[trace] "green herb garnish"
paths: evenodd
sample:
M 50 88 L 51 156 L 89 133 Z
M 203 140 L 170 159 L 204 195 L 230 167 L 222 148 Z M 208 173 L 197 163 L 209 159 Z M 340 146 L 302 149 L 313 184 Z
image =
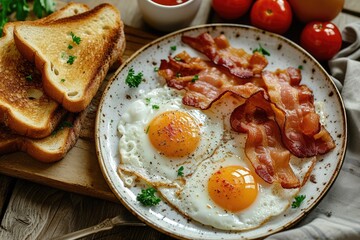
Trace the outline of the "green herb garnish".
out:
M 135 72 L 133 68 L 130 68 L 130 69 L 127 76 L 125 80 L 125 82 L 130 88 L 137 87 L 139 86 L 143 78 L 143 76 L 142 72 L 135 74 Z
M 9 19 L 7 18 L 13 13 L 15 13 L 16 20 L 25 20 L 28 15 L 29 11 L 29 7 L 27 1 L 23 0 L 1 0 L 0 3 L 1 8 L 0 11 L 0 32 L 2 33 L 3 26 L 7 23 Z
M 294 201 L 293 201 L 291 206 L 293 207 L 291 208 L 296 208 L 300 207 L 301 204 L 306 197 L 305 195 L 298 195 L 300 196 L 296 196 Z
M 298 69 L 303 70 L 303 66 L 301 64 L 300 66 L 299 64 Z
M 175 57 L 174 60 L 177 61 L 181 61 L 183 60 L 179 57 Z
M 169 48 L 173 51 L 176 51 L 177 47 L 176 46 L 172 46 Z
M 145 98 L 146 105 L 149 105 L 151 100 L 151 98 Z
M 33 11 L 38 18 L 41 18 L 45 16 L 54 12 L 55 10 L 55 2 L 52 0 L 35 0 L 34 3 L 33 7 Z
M 27 0 L 17 0 L 16 2 L 15 0 L 16 6 L 16 19 L 19 20 L 25 20 L 28 15 L 28 14 L 30 10 L 28 5 L 26 1 Z
M 152 105 L 152 109 L 159 109 L 159 106 L 157 105 Z
M 67 63 L 71 65 L 73 64 L 76 58 L 76 56 L 74 56 L 70 55 L 68 58 Z
M 270 54 L 267 50 L 263 48 L 261 44 L 259 44 L 259 48 L 253 50 L 253 53 L 258 52 L 265 56 L 270 56 Z
M 0 22 L 0 36 L 2 36 L 3 29 L 4 25 L 8 22 L 8 18 L 6 16 L 5 18 L 1 17 Z M 2 13 L 1 14 L 2 16 Z
M 152 187 L 149 187 L 149 188 L 141 190 L 141 194 L 140 192 L 137 196 L 137 200 L 145 206 L 153 206 L 159 204 L 159 202 L 162 200 L 156 196 L 155 197 L 156 189 Z
M 59 81 L 64 82 L 65 82 L 65 79 L 64 78 Z
M 182 76 L 181 73 L 177 73 L 176 76 L 178 78 Z
M 0 36 L 2 35 L 2 31 L 4 26 L 9 20 L 9 16 L 15 13 L 15 16 L 16 20 L 25 20 L 28 15 L 30 11 L 29 5 L 27 0 L 0 0 Z M 54 12 L 55 8 L 55 4 L 53 0 L 34 0 L 33 8 L 32 10 L 37 17 L 40 18 L 53 12 Z
M 72 36 L 72 41 L 78 45 L 80 44 L 81 40 L 81 38 L 77 36 L 72 32 L 70 32 L 71 38 Z
M 193 81 L 193 83 L 199 79 L 199 76 L 198 75 L 194 75 L 194 76 L 191 81 L 192 83 Z
M 70 43 L 68 46 L 68 49 L 72 49 L 73 47 Z
M 31 81 L 33 80 L 32 75 L 29 75 L 25 77 L 26 80 Z
M 67 121 L 64 121 L 60 122 L 58 126 L 52 133 L 52 135 L 58 134 L 57 133 L 57 132 L 62 130 L 67 127 L 68 128 L 72 128 L 73 126 L 73 124 L 71 122 Z
M 62 129 L 66 127 L 71 128 L 73 127 L 73 124 L 71 122 L 67 121 L 64 121 L 59 124 L 59 128 Z
M 145 132 L 147 134 L 148 134 L 150 126 L 148 126 Z
M 182 176 L 185 174 L 183 173 L 184 167 L 182 166 L 178 169 L 177 174 L 177 176 Z
M 159 67 L 154 67 L 154 72 L 158 72 L 159 71 Z

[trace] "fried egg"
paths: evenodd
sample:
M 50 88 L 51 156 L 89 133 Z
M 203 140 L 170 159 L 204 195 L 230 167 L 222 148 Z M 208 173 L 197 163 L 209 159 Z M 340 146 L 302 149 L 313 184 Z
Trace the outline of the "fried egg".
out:
M 119 145 L 121 160 L 119 167 L 121 177 L 127 186 L 132 186 L 138 178 L 157 188 L 158 192 L 168 204 L 172 206 L 182 214 L 202 224 L 214 227 L 218 229 L 242 231 L 258 227 L 274 216 L 279 215 L 287 209 L 300 189 L 283 189 L 279 183 L 269 184 L 262 180 L 255 172 L 251 164 L 247 159 L 244 151 L 246 139 L 246 135 L 232 131 L 230 124 L 230 115 L 233 109 L 244 101 L 229 96 L 223 100 L 218 101 L 208 110 L 204 111 L 188 107 L 183 105 L 181 92 L 166 87 L 155 89 L 132 103 L 122 116 L 118 129 L 121 136 Z M 291 167 L 301 182 L 307 177 L 316 159 L 299 159 L 293 156 L 290 163 Z M 178 170 L 183 167 L 183 175 L 179 177 Z
M 178 185 L 179 176 L 178 169 L 183 168 L 183 175 L 190 175 L 202 161 L 211 156 L 220 143 L 223 135 L 223 121 L 221 116 L 211 111 L 203 111 L 182 105 L 182 96 L 179 91 L 166 87 L 154 89 L 133 102 L 123 114 L 118 127 L 118 131 L 121 135 L 119 145 L 121 160 L 119 168 L 121 176 L 127 185 L 132 185 L 136 176 L 155 186 L 164 185 Z
M 160 193 L 170 204 L 180 212 L 190 218 L 195 220 L 200 223 L 224 230 L 246 230 L 258 227 L 270 219 L 271 217 L 279 215 L 287 209 L 300 189 L 283 189 L 279 183 L 269 184 L 262 180 L 255 172 L 251 164 L 246 158 L 241 145 L 245 143 L 245 138 L 243 134 L 236 134 L 228 133 L 229 137 L 228 141 L 221 145 L 211 157 L 200 164 L 194 174 L 186 179 L 186 185 L 180 190 L 163 187 L 159 188 Z M 305 178 L 315 162 L 313 158 L 311 159 L 300 160 L 294 157 L 291 161 L 291 165 L 296 175 L 302 182 Z

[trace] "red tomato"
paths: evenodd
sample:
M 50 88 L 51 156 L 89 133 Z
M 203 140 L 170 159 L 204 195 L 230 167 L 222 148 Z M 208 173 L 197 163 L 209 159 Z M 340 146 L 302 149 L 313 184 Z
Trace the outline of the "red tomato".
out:
M 289 4 L 286 0 L 257 0 L 254 4 L 251 10 L 250 17 L 251 22 L 253 26 L 269 31 L 276 33 L 281 34 L 285 33 L 289 28 L 292 22 L 292 12 L 291 8 Z
M 249 9 L 253 1 L 254 0 L 213 0 L 212 2 L 212 6 L 217 14 L 221 17 L 225 19 L 235 19 L 240 17 L 244 15 Z
M 299 20 L 303 22 L 318 21 L 329 21 L 335 18 L 339 13 L 342 9 L 344 4 L 344 0 L 288 0 L 292 8 L 293 12 Z
M 315 57 L 317 60 L 322 61 L 331 59 L 340 49 L 342 44 L 342 37 L 340 32 L 338 28 L 333 24 L 329 22 L 320 22 L 312 22 L 307 24 L 303 30 L 300 37 L 300 45 Z

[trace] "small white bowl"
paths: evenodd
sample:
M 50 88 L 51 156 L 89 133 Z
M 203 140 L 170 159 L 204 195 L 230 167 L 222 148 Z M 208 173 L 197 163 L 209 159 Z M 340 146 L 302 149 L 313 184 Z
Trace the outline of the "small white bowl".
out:
M 195 16 L 201 4 L 201 0 L 189 0 L 186 2 L 178 5 L 170 6 L 163 5 L 156 3 L 151 0 L 138 0 L 138 5 L 143 15 L 144 20 L 152 27 L 156 29 L 161 31 L 168 32 L 180 29 L 189 26 L 189 25 Z

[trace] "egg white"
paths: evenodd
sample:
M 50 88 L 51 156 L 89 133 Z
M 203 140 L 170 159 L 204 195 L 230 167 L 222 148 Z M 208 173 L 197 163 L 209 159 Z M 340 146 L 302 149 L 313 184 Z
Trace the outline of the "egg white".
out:
M 186 179 L 186 185 L 180 190 L 163 187 L 159 187 L 159 191 L 164 198 L 181 213 L 205 225 L 209 225 L 222 230 L 234 230 L 239 231 L 251 229 L 258 227 L 274 216 L 276 216 L 284 212 L 292 202 L 294 198 L 299 192 L 301 188 L 287 189 L 283 189 L 279 183 L 268 184 L 257 176 L 251 164 L 246 158 L 244 151 L 244 147 L 247 135 L 238 133 L 231 131 L 225 131 L 226 140 L 216 151 L 213 156 L 200 164 L 194 174 Z M 212 201 L 208 192 L 208 181 L 212 174 L 223 167 L 239 165 L 251 171 L 258 181 L 259 185 L 259 190 L 257 198 L 251 206 L 239 212 L 233 213 L 225 210 Z M 296 176 L 303 182 L 308 175 L 315 162 L 315 158 L 303 159 L 292 157 L 290 164 Z
M 119 144 L 121 159 L 119 167 L 121 177 L 126 185 L 130 187 L 135 183 L 135 179 L 139 178 L 157 188 L 160 195 L 172 206 L 186 216 L 202 224 L 225 230 L 234 230 L 238 231 L 252 229 L 260 226 L 272 217 L 280 214 L 287 209 L 300 189 L 283 189 L 279 183 L 269 184 L 257 177 L 259 181 L 259 192 L 256 200 L 251 206 L 240 212 L 232 213 L 221 208 L 212 201 L 207 190 L 208 180 L 212 173 L 222 167 L 240 165 L 252 171 L 254 176 L 256 175 L 244 152 L 246 139 L 246 134 L 242 134 L 232 131 L 230 124 L 230 114 L 243 100 L 227 96 L 214 103 L 210 110 L 203 111 L 182 105 L 182 92 L 165 87 L 155 89 L 134 102 L 129 107 L 124 113 L 119 124 L 118 130 L 121 136 Z M 151 144 L 145 130 L 152 119 L 163 112 L 173 110 L 186 111 L 201 124 L 201 140 L 200 145 L 192 155 L 179 159 L 170 159 L 158 153 Z M 301 159 L 292 156 L 290 164 L 297 177 L 304 182 L 315 162 L 315 158 Z M 177 171 L 183 165 L 185 174 L 180 178 Z M 153 109 L 151 105 L 157 105 L 160 109 Z
M 118 128 L 120 134 L 119 149 L 121 158 L 121 162 L 119 166 L 120 174 L 124 181 L 128 185 L 132 185 L 136 176 L 155 186 L 165 185 L 168 186 L 176 186 L 180 184 L 178 174 L 178 170 L 182 165 L 184 168 L 183 175 L 189 175 L 194 171 L 200 162 L 211 156 L 222 140 L 223 132 L 223 121 L 222 116 L 210 111 L 204 111 L 186 106 L 182 104 L 182 96 L 179 91 L 166 87 L 155 89 L 139 98 L 130 105 L 121 118 Z M 201 139 L 198 147 L 191 155 L 180 158 L 171 159 L 159 153 L 152 145 L 147 134 L 146 129 L 153 118 L 162 113 L 173 110 L 186 112 L 194 118 L 200 127 L 200 133 Z M 152 108 L 157 105 L 159 108 Z
M 258 227 L 272 217 L 280 214 L 286 210 L 300 190 L 299 188 L 293 189 L 283 189 L 279 183 L 269 184 L 259 180 L 259 190 L 258 195 L 254 203 L 249 207 L 239 212 L 233 213 L 222 208 L 212 201 L 208 192 L 208 181 L 212 174 L 223 167 L 229 166 L 240 165 L 251 170 L 250 164 L 241 157 L 235 155 L 227 150 L 225 146 L 216 150 L 216 152 L 212 157 L 201 163 L 193 175 L 187 179 L 184 188 L 179 191 L 170 188 L 160 187 L 159 190 L 162 196 L 174 207 L 183 214 L 205 225 L 209 225 L 219 229 L 228 230 L 246 230 Z M 303 177 L 300 173 L 298 177 Z M 255 172 L 252 173 L 255 177 Z

